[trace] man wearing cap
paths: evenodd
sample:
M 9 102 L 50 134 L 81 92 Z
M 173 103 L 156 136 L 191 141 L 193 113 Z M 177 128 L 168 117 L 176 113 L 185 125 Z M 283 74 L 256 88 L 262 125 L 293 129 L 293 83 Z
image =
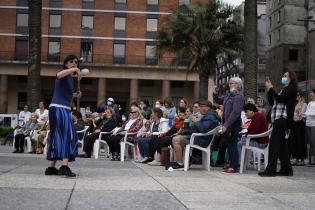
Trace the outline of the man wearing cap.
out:
M 119 111 L 118 105 L 115 102 L 113 98 L 110 97 L 106 100 L 105 100 L 98 106 L 97 111 L 99 113 L 103 113 L 107 108 L 111 108 L 115 111 L 117 123 L 119 123 L 121 119 L 121 115 Z
M 210 101 L 204 100 L 200 100 L 200 112 L 203 116 L 199 118 L 195 116 L 191 119 L 195 124 L 191 127 L 183 130 L 183 132 L 179 135 L 173 137 L 172 142 L 175 162 L 170 164 L 174 170 L 183 170 L 184 166 L 183 163 L 183 159 L 182 152 L 185 146 L 190 143 L 190 137 L 192 133 L 205 133 L 219 126 L 220 118 L 214 110 L 211 110 L 212 104 Z M 194 144 L 198 145 L 202 147 L 208 147 L 210 140 L 209 135 L 205 137 L 196 137 L 194 143 Z

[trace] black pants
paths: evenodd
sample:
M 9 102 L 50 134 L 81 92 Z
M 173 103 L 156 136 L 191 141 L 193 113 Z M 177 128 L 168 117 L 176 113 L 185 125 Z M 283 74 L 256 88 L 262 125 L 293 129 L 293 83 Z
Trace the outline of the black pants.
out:
M 83 150 L 86 154 L 87 156 L 91 156 L 96 139 L 98 139 L 100 133 L 93 133 L 85 137 L 84 145 L 83 146 Z M 106 140 L 109 136 L 110 135 L 102 135 L 102 140 Z
M 24 149 L 25 137 L 27 137 L 23 134 L 18 134 L 16 135 L 15 136 L 15 144 L 14 146 L 16 150 L 20 150 L 23 151 Z
M 290 135 L 290 143 L 289 145 L 290 153 L 292 156 L 292 158 L 299 159 L 304 159 L 308 156 L 306 155 L 307 151 L 306 140 L 305 135 L 306 131 L 305 127 L 305 122 L 303 121 L 296 121 L 298 122 L 293 122 L 292 127 L 292 131 Z
M 125 136 L 119 135 L 111 135 L 106 141 L 109 147 L 110 151 L 112 154 L 115 153 L 120 153 L 120 143 L 121 139 Z
M 269 150 L 268 165 L 266 169 L 266 172 L 270 174 L 275 174 L 277 169 L 277 162 L 278 158 L 280 159 L 281 163 L 281 167 L 280 171 L 285 173 L 290 172 L 292 172 L 292 167 L 290 162 L 289 155 L 288 143 L 286 139 L 285 138 L 285 132 L 288 128 L 288 123 L 286 119 L 282 118 L 281 119 L 277 119 L 273 124 L 273 128 L 269 145 Z
M 216 164 L 221 165 L 223 165 L 225 162 L 225 155 L 226 151 L 228 148 L 229 143 L 230 139 L 228 138 L 221 137 L 218 145 L 218 155 Z
M 161 140 L 165 138 L 160 138 L 156 137 L 151 140 L 153 141 L 150 141 L 148 148 L 148 152 L 147 157 L 152 158 L 154 158 L 155 152 L 158 151 L 161 155 L 161 148 L 160 143 L 161 145 Z

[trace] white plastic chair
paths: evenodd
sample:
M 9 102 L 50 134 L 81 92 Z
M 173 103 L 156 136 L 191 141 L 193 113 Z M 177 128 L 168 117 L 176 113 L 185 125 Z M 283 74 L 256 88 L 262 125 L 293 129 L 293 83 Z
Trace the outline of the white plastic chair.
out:
M 76 132 L 78 136 L 79 140 L 78 138 L 78 143 L 81 144 L 81 150 L 83 150 L 84 140 L 85 137 L 88 129 L 89 127 L 90 126 L 85 126 L 83 130 L 77 131 Z M 83 132 L 83 135 L 81 139 L 79 138 L 79 134 L 82 134 Z
M 100 144 L 104 144 L 105 148 L 106 157 L 109 157 L 109 148 L 106 141 L 104 140 L 102 140 L 102 136 L 106 134 L 113 134 L 117 132 L 120 128 L 121 127 L 117 127 L 112 130 L 113 131 L 107 132 L 100 132 L 98 139 L 96 139 L 95 143 L 94 141 L 93 150 L 93 154 L 96 160 L 97 159 L 98 159 L 100 152 Z
M 127 141 L 128 136 L 136 135 L 139 132 L 131 133 L 126 132 L 124 136 L 122 141 L 120 143 L 120 158 L 121 162 L 124 162 L 125 151 L 126 153 L 127 158 L 128 156 L 128 146 L 133 147 L 134 158 L 136 159 L 136 155 L 139 154 L 137 145 L 136 143 L 132 143 Z
M 252 146 L 249 146 L 249 143 L 251 139 L 256 138 L 266 137 L 271 135 L 272 129 L 271 127 L 270 129 L 263 133 L 259 134 L 252 134 L 247 136 L 246 139 L 246 143 L 242 148 L 241 154 L 240 169 L 240 173 L 243 173 L 244 167 L 246 170 L 247 163 L 246 150 L 249 150 L 253 152 L 254 154 L 254 165 L 255 163 L 255 157 L 257 154 L 258 164 L 258 171 L 260 171 L 261 165 L 261 155 L 265 156 L 264 157 L 265 169 L 267 166 L 268 162 L 269 146 L 269 142 L 268 144 L 264 149 Z
M 47 154 L 48 146 L 48 139 L 50 131 L 49 129 L 46 134 L 46 137 L 45 137 L 43 142 L 45 145 L 43 153 L 45 156 Z
M 189 168 L 189 161 L 192 150 L 194 148 L 199 150 L 202 151 L 202 160 L 203 168 L 207 170 L 208 171 L 210 171 L 210 149 L 214 139 L 215 139 L 216 134 L 217 135 L 220 128 L 220 126 L 217 127 L 206 133 L 193 133 L 191 136 L 190 140 L 190 144 L 186 145 L 184 159 L 184 171 L 187 171 Z M 194 144 L 195 137 L 200 136 L 211 136 L 209 135 L 213 135 L 209 144 L 208 147 L 205 148 Z
M 32 150 L 30 137 L 28 135 L 26 138 L 25 136 L 26 150 L 27 152 L 31 152 Z M 13 145 L 13 151 L 15 148 L 15 137 L 17 133 L 17 129 L 14 130 Z M 31 133 L 33 132 L 32 130 Z

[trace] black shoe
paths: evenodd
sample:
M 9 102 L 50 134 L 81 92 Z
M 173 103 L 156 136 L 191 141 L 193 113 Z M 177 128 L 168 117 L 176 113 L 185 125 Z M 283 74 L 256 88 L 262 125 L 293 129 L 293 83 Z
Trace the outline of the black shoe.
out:
M 18 153 L 24 153 L 24 152 L 23 148 L 22 150 L 19 150 Z
M 19 151 L 20 150 L 16 149 L 11 153 L 19 153 Z
M 141 163 L 146 164 L 153 161 L 155 159 L 151 158 L 147 158 L 146 160 L 141 162 Z
M 91 158 L 91 155 L 83 154 L 81 154 L 76 157 L 83 158 Z
M 265 172 L 267 171 L 262 171 L 264 172 L 259 172 L 258 175 L 262 177 L 275 177 L 276 175 L 276 174 Z
M 293 176 L 293 171 L 287 172 L 280 171 L 275 173 L 277 174 L 275 175 L 280 176 Z
M 171 166 L 173 169 L 174 170 L 180 170 L 178 171 L 183 170 L 184 170 L 184 164 L 181 165 L 176 162 L 175 162 L 171 164 Z
M 76 177 L 76 174 L 72 172 L 70 168 L 68 166 L 64 166 L 64 165 L 60 167 L 58 173 L 58 175 L 63 175 L 67 177 Z
M 46 167 L 45 174 L 46 175 L 58 175 L 58 170 L 54 167 L 48 167 L 47 169 Z

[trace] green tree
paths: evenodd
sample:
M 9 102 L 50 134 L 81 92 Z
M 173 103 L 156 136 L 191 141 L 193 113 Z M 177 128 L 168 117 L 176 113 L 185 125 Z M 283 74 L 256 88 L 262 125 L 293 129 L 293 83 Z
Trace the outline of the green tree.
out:
M 41 66 L 41 22 L 42 4 L 42 0 L 28 0 L 29 14 L 28 27 L 29 25 L 29 45 L 28 68 L 28 81 L 27 86 L 28 94 L 28 101 L 30 105 L 30 110 L 34 111 L 38 104 L 41 98 L 41 80 L 40 76 Z
M 204 5 L 200 4 L 188 6 L 186 5 L 181 6 L 178 10 L 173 12 L 168 18 L 163 27 L 158 34 L 157 52 L 160 58 L 164 53 L 169 52 L 179 55 L 184 53 L 188 55 L 188 71 L 198 71 L 200 83 L 199 97 L 208 99 L 208 82 L 209 76 L 215 76 L 217 61 L 217 56 L 223 54 L 228 57 L 232 55 L 238 54 L 242 46 L 243 35 L 241 27 L 229 19 L 233 11 L 232 7 L 217 0 L 210 0 Z M 180 60 L 180 55 L 175 59 L 177 64 Z
M 247 97 L 256 98 L 257 96 L 257 59 L 258 58 L 257 51 L 257 0 L 245 0 L 244 16 L 245 24 L 245 28 L 244 35 L 245 33 L 244 41 L 245 39 L 244 46 L 244 76 L 245 96 Z

